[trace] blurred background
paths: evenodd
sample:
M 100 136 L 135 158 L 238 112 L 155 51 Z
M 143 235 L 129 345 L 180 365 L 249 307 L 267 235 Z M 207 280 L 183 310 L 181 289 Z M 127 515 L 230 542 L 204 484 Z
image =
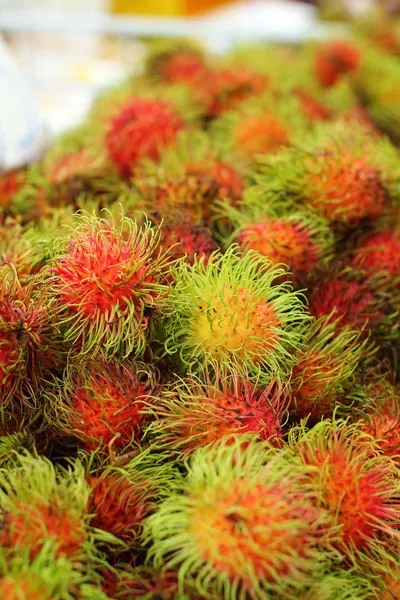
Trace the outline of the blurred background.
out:
M 340 2 L 328 0 L 322 5 L 292 0 L 250 0 L 234 3 L 223 0 L 79 0 L 0 0 L 0 125 L 0 168 L 33 158 L 41 143 L 79 122 L 88 109 L 94 96 L 103 88 L 117 83 L 140 66 L 145 50 L 144 40 L 154 37 L 173 37 L 188 36 L 196 38 L 215 52 L 223 53 L 235 44 L 255 40 L 275 41 L 292 44 L 308 39 L 319 39 L 327 36 L 346 35 L 346 22 L 371 11 L 371 0 L 344 0 Z M 398 10 L 395 0 L 386 0 L 385 10 L 394 13 Z M 5 152 L 5 147 L 10 147 L 11 137 L 16 150 Z

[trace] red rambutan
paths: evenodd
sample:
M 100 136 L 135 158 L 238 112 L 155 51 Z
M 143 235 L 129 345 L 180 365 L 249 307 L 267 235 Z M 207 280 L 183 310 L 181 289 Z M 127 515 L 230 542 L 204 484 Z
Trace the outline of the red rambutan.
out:
M 338 536 L 337 547 L 349 560 L 360 561 L 363 556 L 376 563 L 378 567 L 387 548 L 396 548 L 400 537 L 398 530 L 400 521 L 400 504 L 399 497 L 400 487 L 397 468 L 394 462 L 382 455 L 359 428 L 359 424 L 351 425 L 345 421 L 323 421 L 308 432 L 295 438 L 294 449 L 304 464 L 310 466 L 310 482 L 314 485 L 319 506 L 327 511 L 337 529 Z
M 163 248 L 170 249 L 170 254 L 172 258 L 176 259 L 184 257 L 186 261 L 192 264 L 195 256 L 202 257 L 207 262 L 212 252 L 216 250 L 217 246 L 212 237 L 211 231 L 206 227 L 193 224 L 186 220 L 179 221 L 167 221 L 163 223 L 161 230 L 161 244 Z
M 246 433 L 262 440 L 267 440 L 276 447 L 282 444 L 282 429 L 288 402 L 288 393 L 277 383 L 272 381 L 265 387 L 256 385 L 242 375 L 222 376 L 218 374 L 214 383 L 205 375 L 205 381 L 192 377 L 181 381 L 171 389 L 165 391 L 151 410 L 152 414 L 155 418 L 150 425 L 149 431 L 157 435 L 157 442 L 182 453 L 190 452 L 199 447 L 214 443 L 224 436 Z
M 144 481 L 132 482 L 126 477 L 116 473 L 109 474 L 105 472 L 98 477 L 90 477 L 89 482 L 92 488 L 89 503 L 89 512 L 95 515 L 90 525 L 108 532 L 130 545 L 136 543 L 141 532 L 144 518 L 149 514 L 152 508 L 152 504 L 150 500 L 149 487 Z
M 356 71 L 360 64 L 361 60 L 361 53 L 352 43 L 345 41 L 330 41 L 318 46 L 315 55 L 314 64 L 315 74 L 320 84 L 325 87 L 332 87 L 343 75 L 343 74 Z
M 294 90 L 294 92 L 299 101 L 301 109 L 308 120 L 312 122 L 317 121 L 322 121 L 329 120 L 332 116 L 332 111 L 327 107 L 316 99 L 312 94 L 305 89 L 299 87 Z
M 185 83 L 190 84 L 196 82 L 199 78 L 207 73 L 207 69 L 202 56 L 199 52 L 191 51 L 188 49 L 179 49 L 157 58 L 157 72 L 163 81 L 170 83 Z
M 400 235 L 396 232 L 385 231 L 385 232 L 373 234 L 365 237 L 361 244 L 355 248 L 351 262 L 353 267 L 366 271 L 368 275 L 375 276 L 384 271 L 394 277 L 400 275 Z
M 67 376 L 62 394 L 62 401 L 61 410 L 66 421 L 66 430 L 83 441 L 86 449 L 104 448 L 112 442 L 114 448 L 122 449 L 135 440 L 140 440 L 146 417 L 144 413 L 144 409 L 150 401 L 151 392 L 150 375 L 144 366 L 126 363 L 122 365 L 114 361 L 108 362 L 99 361 L 79 367 Z
M 329 321 L 342 327 L 347 325 L 356 329 L 362 328 L 369 325 L 378 315 L 376 300 L 371 290 L 365 285 L 356 281 L 348 281 L 343 278 L 334 277 L 331 279 L 325 279 L 315 286 L 311 293 L 310 300 L 310 311 L 315 317 L 330 316 Z
M 133 352 L 137 355 L 144 351 L 149 325 L 148 311 L 156 310 L 163 305 L 169 289 L 166 283 L 166 255 L 162 253 L 159 243 L 160 233 L 153 230 L 148 222 L 142 228 L 129 218 L 122 217 L 118 229 L 104 219 L 93 217 L 80 217 L 77 226 L 73 227 L 68 246 L 59 252 L 53 262 L 52 292 L 63 302 L 65 309 L 66 340 L 79 345 L 80 353 L 103 353 L 108 356 L 119 354 L 126 356 Z
M 24 177 L 23 172 L 14 170 L 6 173 L 0 174 L 0 207 L 7 207 L 11 204 L 14 195 L 24 183 Z
M 367 218 L 372 220 L 380 216 L 383 211 L 387 195 L 379 170 L 374 167 L 364 157 L 356 157 L 344 152 L 333 152 L 327 151 L 309 161 L 309 172 L 306 182 L 306 192 L 307 202 L 329 220 L 345 223 L 357 223 L 363 219 Z
M 122 177 L 129 177 L 140 160 L 146 158 L 157 160 L 161 151 L 173 141 L 178 133 L 183 127 L 183 121 L 170 102 L 158 99 L 133 98 L 121 107 L 118 115 L 113 118 L 106 136 L 105 141 L 110 159 L 118 168 Z

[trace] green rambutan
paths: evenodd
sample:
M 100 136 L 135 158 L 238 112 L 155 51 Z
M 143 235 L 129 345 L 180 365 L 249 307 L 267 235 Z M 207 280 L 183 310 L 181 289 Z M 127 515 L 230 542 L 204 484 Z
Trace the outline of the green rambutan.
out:
M 147 418 L 143 410 L 151 400 L 155 388 L 151 373 L 147 367 L 138 363 L 98 360 L 72 366 L 66 371 L 62 385 L 57 396 L 50 401 L 48 419 L 53 420 L 55 413 L 57 421 L 63 430 L 81 440 L 86 450 L 105 449 L 110 445 L 120 450 L 141 439 L 143 428 Z
M 116 165 L 122 177 L 129 177 L 140 160 L 144 158 L 155 160 L 159 157 L 161 150 L 167 146 L 175 139 L 178 132 L 184 125 L 183 121 L 173 105 L 168 100 L 139 98 L 130 98 L 126 103 L 121 106 L 117 115 L 113 117 L 106 135 L 105 142 L 110 160 Z
M 399 493 L 400 489 L 398 468 L 395 463 L 380 453 L 377 447 L 365 435 L 357 423 L 352 425 L 345 421 L 336 420 L 332 421 L 327 420 L 321 422 L 308 432 L 292 430 L 289 434 L 295 453 L 309 469 L 309 482 L 315 487 L 315 496 L 319 507 L 325 509 L 330 516 L 333 526 L 337 527 L 338 539 L 336 547 L 348 561 L 359 564 L 365 561 L 378 568 L 388 549 L 397 547 L 399 539 L 400 508 Z
M 104 218 L 79 216 L 77 224 L 71 227 L 71 233 L 67 246 L 63 246 L 53 259 L 50 282 L 52 293 L 63 302 L 65 309 L 62 319 L 65 330 L 65 340 L 75 345 L 78 352 L 94 356 L 100 352 L 109 357 L 116 355 L 125 357 L 132 353 L 136 356 L 144 352 L 149 326 L 149 315 L 164 305 L 170 288 L 166 285 L 167 260 L 160 247 L 160 232 L 152 229 L 148 222 L 140 228 L 135 221 L 122 216 L 118 229 Z
M 225 436 L 239 434 L 250 434 L 255 438 L 267 441 L 271 444 L 278 447 L 282 445 L 283 427 L 286 417 L 289 397 L 286 388 L 273 380 L 266 386 L 258 386 L 242 375 L 220 373 L 216 367 L 217 376 L 211 377 L 204 373 L 200 378 L 193 376 L 180 380 L 170 388 L 165 390 L 150 410 L 154 419 L 151 423 L 147 432 L 157 437 L 151 443 L 177 451 L 183 455 L 196 449 L 216 442 Z
M 344 74 L 354 72 L 359 68 L 361 60 L 361 55 L 360 51 L 352 42 L 344 41 L 328 41 L 318 46 L 315 52 L 314 67 L 316 77 L 320 84 L 325 87 L 332 87 Z
M 251 374 L 269 378 L 271 372 L 285 372 L 292 362 L 292 351 L 300 344 L 302 336 L 298 327 L 309 318 L 302 304 L 301 295 L 293 291 L 289 282 L 278 284 L 276 280 L 286 274 L 284 270 L 274 266 L 266 258 L 251 250 L 242 258 L 238 257 L 236 247 L 232 246 L 224 255 L 217 253 L 213 254 L 206 266 L 203 260 L 195 260 L 193 266 L 182 263 L 176 272 L 176 284 L 169 297 L 165 323 L 166 336 L 165 349 L 170 354 L 179 353 L 184 363 L 195 368 L 200 364 L 206 365 L 214 361 L 242 371 L 245 366 Z
M 297 362 L 293 370 L 291 379 L 292 395 L 292 410 L 296 417 L 303 418 L 308 417 L 309 423 L 315 423 L 325 416 L 331 416 L 338 406 L 343 404 L 346 391 L 352 381 L 352 375 L 359 365 L 362 358 L 363 346 L 358 343 L 359 333 L 344 326 L 338 333 L 336 323 L 325 317 L 317 320 L 310 327 L 305 345 L 297 354 Z
M 153 540 L 148 557 L 154 559 L 155 566 L 177 567 L 181 594 L 185 593 L 185 580 L 193 578 L 199 593 L 206 595 L 215 586 L 223 598 L 263 600 L 276 590 L 286 598 L 298 598 L 299 592 L 319 570 L 327 553 L 317 549 L 324 523 L 323 516 L 324 512 L 314 506 L 308 485 L 304 485 L 303 471 L 287 460 L 283 454 L 274 455 L 259 442 L 250 442 L 244 449 L 239 436 L 236 441 L 196 450 L 189 465 L 187 477 L 176 481 L 176 490 L 147 521 L 147 540 Z

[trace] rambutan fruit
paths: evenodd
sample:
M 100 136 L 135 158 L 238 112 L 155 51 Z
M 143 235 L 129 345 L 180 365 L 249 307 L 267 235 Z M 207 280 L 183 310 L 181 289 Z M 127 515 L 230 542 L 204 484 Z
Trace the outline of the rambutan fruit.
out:
M 331 416 L 336 409 L 343 404 L 345 393 L 352 380 L 352 375 L 359 365 L 362 358 L 363 345 L 358 344 L 359 333 L 345 327 L 338 332 L 335 322 L 330 322 L 329 317 L 316 320 L 309 329 L 306 344 L 297 354 L 298 361 L 293 370 L 291 379 L 292 395 L 292 410 L 296 417 L 303 418 L 308 417 L 308 423 L 318 422 L 322 417 Z
M 4 266 L 0 271 L 0 396 L 3 402 L 13 396 L 21 401 L 30 405 L 35 405 L 36 395 L 44 370 L 51 365 L 59 363 L 62 357 L 61 337 L 57 321 L 60 315 L 61 308 L 60 303 L 46 292 L 38 279 L 32 279 L 26 283 L 20 282 L 14 268 Z
M 298 598 L 299 593 L 321 568 L 326 553 L 317 549 L 324 512 L 313 505 L 302 471 L 281 454 L 275 455 L 260 442 L 249 442 L 245 449 L 239 438 L 229 444 L 223 443 L 196 450 L 189 465 L 187 477 L 177 480 L 177 489 L 148 520 L 146 540 L 153 540 L 148 557 L 154 560 L 155 566 L 177 567 L 181 596 L 185 591 L 185 580 L 192 577 L 200 594 L 207 595 L 215 585 L 222 597 L 236 599 L 249 597 L 255 600 L 261 600 L 276 592 L 286 598 Z
M 19 170 L 14 170 L 7 172 L 0 174 L 0 207 L 6 208 L 12 205 L 13 197 L 15 194 L 24 183 L 25 173 Z
M 392 277 L 397 278 L 400 274 L 400 235 L 395 231 L 382 231 L 384 232 L 374 233 L 366 236 L 358 246 L 354 249 L 351 264 L 354 268 L 362 270 L 372 277 L 376 277 L 380 274 L 385 273 Z
M 150 77 L 155 77 L 168 84 L 193 84 L 208 71 L 205 55 L 200 48 L 189 42 L 177 42 L 176 40 L 172 43 L 164 40 L 161 42 L 157 41 L 150 50 L 146 60 L 146 71 Z
M 167 221 L 162 224 L 161 231 L 161 246 L 166 249 L 169 249 L 170 256 L 174 259 L 182 258 L 192 265 L 196 255 L 199 258 L 203 257 L 206 263 L 213 251 L 217 250 L 217 245 L 213 239 L 210 229 L 201 225 L 192 224 L 187 220 L 178 221 L 174 220 Z
M 20 220 L 16 218 L 6 217 L 0 225 L 0 264 L 12 264 L 16 271 L 20 279 L 25 278 L 39 270 L 41 263 L 45 261 L 41 250 L 41 244 L 36 242 L 33 235 L 30 235 L 32 229 L 26 233 L 23 229 Z
M 101 352 L 108 357 L 118 355 L 125 357 L 132 353 L 138 355 L 144 351 L 149 325 L 149 314 L 164 305 L 169 289 L 165 282 L 167 267 L 166 255 L 162 253 L 159 242 L 160 232 L 152 229 L 148 222 L 141 228 L 132 220 L 122 216 L 118 229 L 104 218 L 80 216 L 76 225 L 71 226 L 71 233 L 67 247 L 62 247 L 53 259 L 51 288 L 53 294 L 63 302 L 65 309 L 64 321 L 66 341 L 78 345 L 80 353 L 94 355 Z
M 105 142 L 110 160 L 117 166 L 122 177 L 129 177 L 133 172 L 138 161 L 144 158 L 155 160 L 159 157 L 161 150 L 167 146 L 175 139 L 177 134 L 184 126 L 183 120 L 169 101 L 157 99 L 133 98 L 120 107 L 119 112 L 112 120 L 105 138 Z
M 254 95 L 258 95 L 264 91 L 269 85 L 268 79 L 264 76 L 240 65 L 233 65 L 235 66 L 224 68 L 216 68 L 205 71 L 202 78 L 198 79 L 195 88 L 195 95 L 199 102 L 203 105 L 206 118 L 211 119 L 218 117 L 222 113 L 227 110 L 231 110 L 238 107 L 243 101 Z
M 285 125 L 281 123 L 272 115 L 265 115 L 261 116 L 250 116 L 243 118 L 236 132 L 236 144 L 241 151 L 252 157 L 258 154 L 264 154 L 276 151 L 282 146 L 289 142 L 289 134 Z
M 315 52 L 314 65 L 315 76 L 320 84 L 324 87 L 332 87 L 344 74 L 354 72 L 359 68 L 361 61 L 361 52 L 353 43 L 346 41 L 328 41 L 318 46 Z
M 366 283 L 357 281 L 344 276 L 334 276 L 327 276 L 323 279 L 315 286 L 310 295 L 310 312 L 316 317 L 330 316 L 329 318 L 330 322 L 335 322 L 339 327 L 348 326 L 354 329 L 364 328 L 370 326 L 379 316 L 377 301 L 372 290 Z
M 55 411 L 57 421 L 63 430 L 81 440 L 87 450 L 104 449 L 112 443 L 114 449 L 122 449 L 135 441 L 140 441 L 146 418 L 143 410 L 151 400 L 153 385 L 149 369 L 142 365 L 125 361 L 121 364 L 114 360 L 109 361 L 99 360 L 73 366 L 66 372 L 61 390 L 50 402 L 49 418 L 54 419 L 51 410 Z
M 282 204 L 310 206 L 328 220 L 335 223 L 335 228 L 354 227 L 364 220 L 373 220 L 383 215 L 390 203 L 397 200 L 398 194 L 396 168 L 398 161 L 398 151 L 386 140 L 373 139 L 362 127 L 354 125 L 352 129 L 352 138 L 348 134 L 348 125 L 340 121 L 333 123 L 319 125 L 309 137 L 298 138 L 291 147 L 282 150 L 276 155 L 271 157 L 265 156 L 262 161 L 261 172 L 257 179 L 257 193 L 264 194 L 264 201 L 278 201 Z
M 350 563 L 360 564 L 364 561 L 379 568 L 382 559 L 390 548 L 397 548 L 400 535 L 399 531 L 400 507 L 399 495 L 400 487 L 397 467 L 395 463 L 383 455 L 359 427 L 357 423 L 352 425 L 347 421 L 334 421 L 324 420 L 308 432 L 292 430 L 289 434 L 295 453 L 309 469 L 309 480 L 315 489 L 315 495 L 319 507 L 327 511 L 330 516 L 333 526 L 337 527 L 338 539 L 335 543 L 337 548 Z
M 286 388 L 273 380 L 266 386 L 257 386 L 244 376 L 236 374 L 225 375 L 216 368 L 217 376 L 212 378 L 207 374 L 198 377 L 192 376 L 181 380 L 164 391 L 157 402 L 149 409 L 154 418 L 146 433 L 157 436 L 151 443 L 177 451 L 183 455 L 200 447 L 217 442 L 221 437 L 243 433 L 250 434 L 255 438 L 267 441 L 271 444 L 278 447 L 282 445 L 282 427 L 285 421 L 289 397 Z
M 303 279 L 312 273 L 316 266 L 333 247 L 333 235 L 327 222 L 316 214 L 305 211 L 292 213 L 285 216 L 268 215 L 267 211 L 255 209 L 246 210 L 244 202 L 240 211 L 230 212 L 231 219 L 237 226 L 234 236 L 243 252 L 253 250 L 268 258 L 273 264 L 278 265 L 284 264 L 296 280 Z
M 298 99 L 304 115 L 310 122 L 329 120 L 332 116 L 332 110 L 327 106 L 326 106 L 316 98 L 307 89 L 300 87 L 294 88 L 294 93 Z
M 95 552 L 93 544 L 93 531 L 89 537 L 91 515 L 86 511 L 91 487 L 86 483 L 84 469 L 77 461 L 64 472 L 57 471 L 49 460 L 21 455 L 20 464 L 4 473 L 0 493 L 0 503 L 2 511 L 2 523 L 0 538 L 2 546 L 16 552 L 25 549 L 33 559 L 49 541 L 53 543 L 57 557 L 76 558 Z
M 193 266 L 182 263 L 176 271 L 176 284 L 169 297 L 164 325 L 166 332 L 165 349 L 170 354 L 177 353 L 188 366 L 206 365 L 214 361 L 241 370 L 246 366 L 250 373 L 267 378 L 272 371 L 284 372 L 292 362 L 292 352 L 301 342 L 300 325 L 309 318 L 302 304 L 301 295 L 293 291 L 289 282 L 277 284 L 276 280 L 285 274 L 285 270 L 273 266 L 267 259 L 250 250 L 243 258 L 238 257 L 236 247 L 232 246 L 224 255 L 214 253 L 207 264 L 196 259 Z
M 372 583 L 364 576 L 358 573 L 356 569 L 347 569 L 345 570 L 340 570 L 325 574 L 321 579 L 312 585 L 309 590 L 300 596 L 298 600 L 356 600 L 371 600 L 376 597 L 374 596 L 375 589 Z

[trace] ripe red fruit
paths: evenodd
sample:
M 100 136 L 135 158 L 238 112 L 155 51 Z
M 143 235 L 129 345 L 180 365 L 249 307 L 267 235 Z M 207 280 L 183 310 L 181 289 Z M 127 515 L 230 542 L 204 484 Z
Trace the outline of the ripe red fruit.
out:
M 129 177 L 140 160 L 144 158 L 157 160 L 161 151 L 173 141 L 178 133 L 183 127 L 183 121 L 170 102 L 158 99 L 133 98 L 121 107 L 117 116 L 112 119 L 105 141 L 110 159 L 118 168 L 122 177 Z
M 315 74 L 320 84 L 325 87 L 332 87 L 341 78 L 343 74 L 355 71 L 359 67 L 361 60 L 361 52 L 352 44 L 345 41 L 331 41 L 320 45 L 316 51 L 314 64 Z
M 191 84 L 207 72 L 202 55 L 197 52 L 184 49 L 170 52 L 158 59 L 157 71 L 159 76 L 167 83 L 186 83 Z
M 104 473 L 99 477 L 91 477 L 89 480 L 92 490 L 89 500 L 89 512 L 95 514 L 91 526 L 107 531 L 130 545 L 136 542 L 141 532 L 143 519 L 148 515 L 152 507 L 150 500 L 148 488 L 144 482 L 131 482 L 125 477 L 115 474 Z
M 277 150 L 282 146 L 287 144 L 289 140 L 289 133 L 285 125 L 272 115 L 264 115 L 260 116 L 249 116 L 242 118 L 238 126 L 235 134 L 236 142 L 235 144 L 241 152 L 253 158 L 257 154 L 264 154 L 273 152 Z
M 163 248 L 170 249 L 170 254 L 172 258 L 183 258 L 191 264 L 193 264 L 195 255 L 199 258 L 204 257 L 204 260 L 207 262 L 212 252 L 216 250 L 217 246 L 212 237 L 211 231 L 206 227 L 190 223 L 188 220 L 183 219 L 180 221 L 174 220 L 163 223 L 161 230 L 161 244 Z
M 363 219 L 374 219 L 382 214 L 387 194 L 383 184 L 380 172 L 363 157 L 357 157 L 347 153 L 325 151 L 309 161 L 310 170 L 306 182 L 306 191 L 307 202 L 328 219 L 342 223 L 357 223 Z
M 388 231 L 367 236 L 359 246 L 355 248 L 353 257 L 351 261 L 353 267 L 362 269 L 372 276 L 376 275 L 382 272 L 386 272 L 393 276 L 398 276 L 400 273 L 400 237 L 398 233 Z
M 312 94 L 305 89 L 299 87 L 294 90 L 294 92 L 299 101 L 301 109 L 305 117 L 312 122 L 317 121 L 325 121 L 330 119 L 332 115 L 332 111 L 323 104 L 316 99 Z

